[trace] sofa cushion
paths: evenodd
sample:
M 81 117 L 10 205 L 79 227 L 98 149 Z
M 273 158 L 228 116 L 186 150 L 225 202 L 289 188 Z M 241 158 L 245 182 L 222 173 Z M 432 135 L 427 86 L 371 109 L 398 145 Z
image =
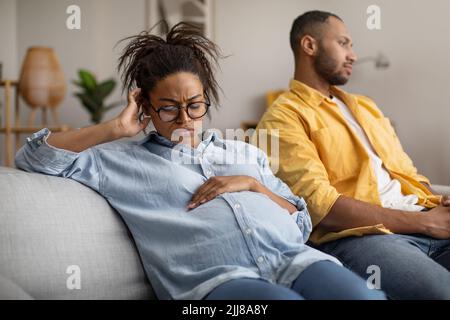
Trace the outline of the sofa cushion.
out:
M 32 300 L 32 297 L 29 295 L 21 288 L 16 284 L 5 278 L 0 275 L 0 300 Z
M 0 275 L 24 290 L 27 294 L 36 299 L 155 299 L 154 294 L 144 272 L 134 243 L 120 216 L 112 209 L 103 197 L 91 189 L 73 180 L 26 172 L 10 168 L 0 167 Z

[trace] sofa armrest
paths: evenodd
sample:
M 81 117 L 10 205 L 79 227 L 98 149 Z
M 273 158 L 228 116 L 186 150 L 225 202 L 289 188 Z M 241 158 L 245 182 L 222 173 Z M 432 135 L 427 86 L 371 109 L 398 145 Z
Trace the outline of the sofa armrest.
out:
M 440 185 L 434 185 L 434 183 L 431 187 L 432 189 L 440 195 L 446 195 L 450 196 L 450 186 Z

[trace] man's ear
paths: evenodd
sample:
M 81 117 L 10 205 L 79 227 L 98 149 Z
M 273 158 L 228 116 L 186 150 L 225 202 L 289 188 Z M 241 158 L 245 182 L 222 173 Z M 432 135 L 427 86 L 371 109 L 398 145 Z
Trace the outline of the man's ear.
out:
M 315 40 L 312 36 L 306 35 L 300 39 L 300 50 L 302 50 L 306 55 L 311 56 L 315 56 L 317 52 L 318 48 L 318 44 L 316 38 Z

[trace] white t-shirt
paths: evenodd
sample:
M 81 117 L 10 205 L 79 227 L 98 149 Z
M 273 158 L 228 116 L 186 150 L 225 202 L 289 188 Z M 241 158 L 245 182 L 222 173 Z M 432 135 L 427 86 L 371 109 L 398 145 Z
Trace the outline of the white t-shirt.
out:
M 358 123 L 349 109 L 341 100 L 334 96 L 332 100 L 339 107 L 348 123 L 355 132 L 364 146 L 371 160 L 374 171 L 377 178 L 379 196 L 380 198 L 382 207 L 386 208 L 410 211 L 421 211 L 424 207 L 417 205 L 418 199 L 417 195 L 409 195 L 405 196 L 401 191 L 401 185 L 399 181 L 391 178 L 389 173 L 385 168 L 382 161 L 373 148 L 365 133 Z

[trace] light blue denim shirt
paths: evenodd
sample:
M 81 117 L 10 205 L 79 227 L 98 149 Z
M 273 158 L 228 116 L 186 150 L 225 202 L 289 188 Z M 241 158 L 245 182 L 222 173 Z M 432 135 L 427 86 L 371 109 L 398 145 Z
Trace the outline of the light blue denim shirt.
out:
M 17 167 L 24 170 L 73 179 L 93 189 L 103 196 L 123 218 L 134 238 L 141 257 L 146 274 L 159 299 L 201 299 L 219 284 L 232 279 L 244 277 L 259 278 L 289 287 L 298 275 L 309 265 L 319 260 L 330 260 L 339 264 L 338 260 L 304 244 L 313 228 L 304 200 L 292 194 L 289 188 L 271 172 L 266 154 L 254 146 L 238 141 L 220 139 L 216 133 L 210 131 L 196 149 L 180 144 L 176 145 L 154 132 L 141 141 L 118 141 L 102 144 L 77 153 L 53 147 L 46 142 L 50 132 L 46 127 L 27 139 L 27 143 L 16 153 L 15 162 Z M 264 194 L 249 191 L 226 193 L 192 210 L 187 210 L 187 205 L 198 188 L 211 176 L 245 175 L 254 177 L 273 192 L 294 204 L 299 210 L 292 215 Z

